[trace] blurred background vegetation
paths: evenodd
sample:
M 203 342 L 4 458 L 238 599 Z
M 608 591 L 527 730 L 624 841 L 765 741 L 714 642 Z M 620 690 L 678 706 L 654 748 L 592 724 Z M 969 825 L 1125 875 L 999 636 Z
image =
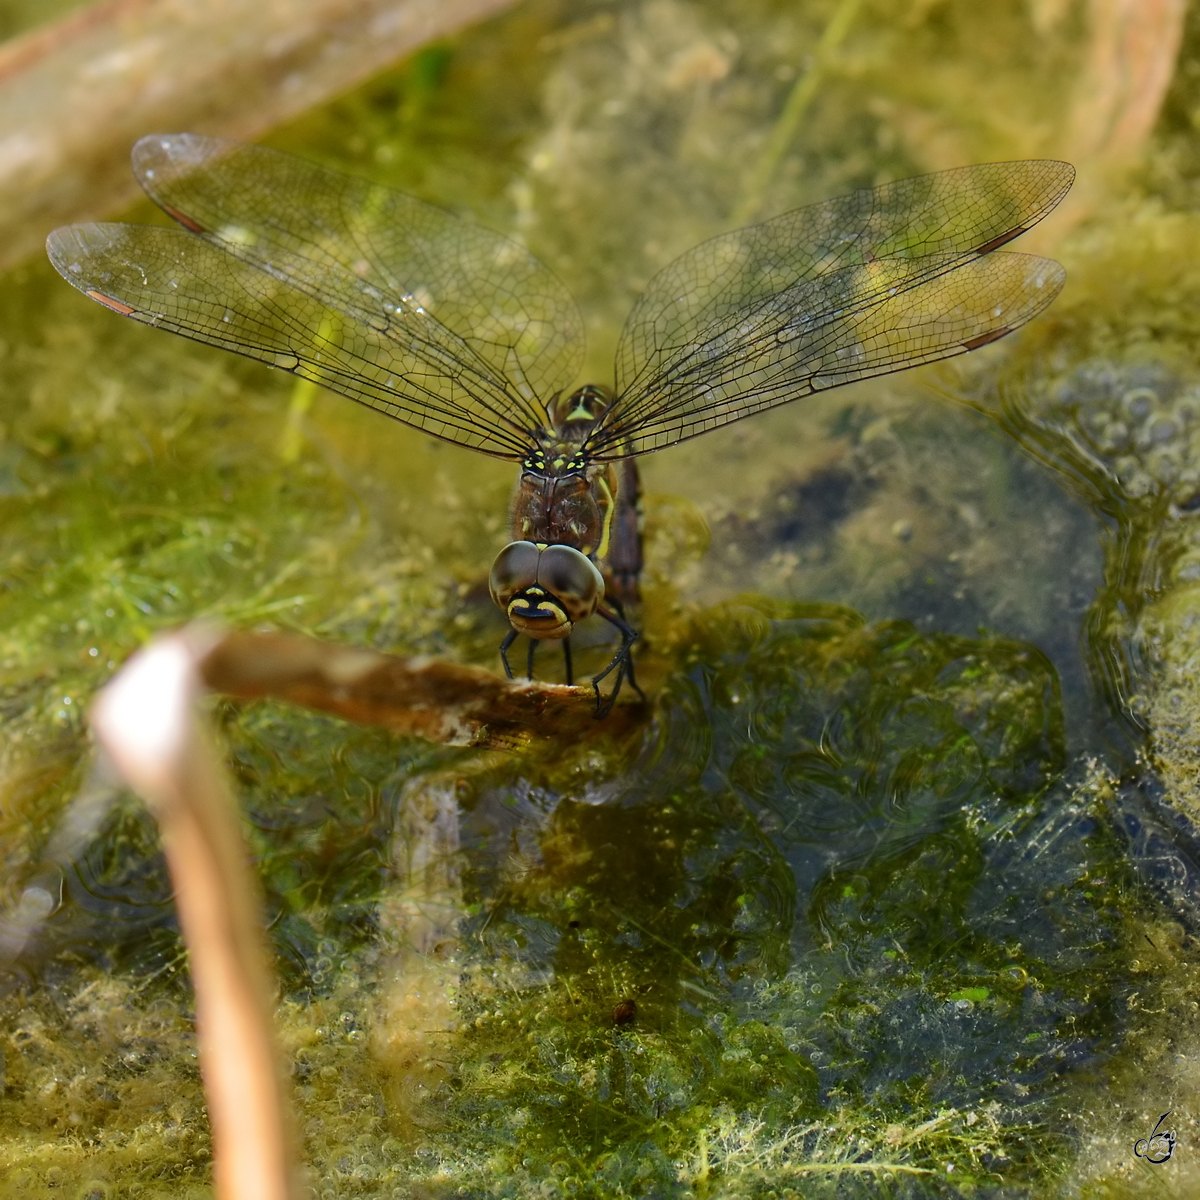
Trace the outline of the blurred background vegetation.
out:
M 964 0 L 526 0 L 272 131 L 267 143 L 411 192 L 523 239 L 571 287 L 588 321 L 588 377 L 606 383 L 621 322 L 652 272 L 711 233 L 854 188 L 963 163 L 1042 155 L 1071 159 L 1081 172 L 1074 198 L 1027 242 L 1067 264 L 1069 285 L 1049 313 L 1021 334 L 945 367 L 863 384 L 798 403 L 643 460 L 648 556 L 642 672 L 657 688 L 653 722 L 637 737 L 509 757 L 431 747 L 268 703 L 215 705 L 266 891 L 304 1151 L 316 1196 L 1190 1195 L 1196 1188 L 1197 908 L 1195 858 L 1200 469 L 1199 15 L 1183 4 L 1048 0 L 983 6 Z M 207 1195 L 208 1140 L 189 1024 L 190 991 L 153 823 L 131 796 L 111 796 L 100 827 L 63 856 L 62 825 L 88 775 L 87 701 L 117 665 L 156 631 L 201 617 L 491 665 L 505 624 L 486 596 L 486 570 L 504 536 L 512 468 L 425 437 L 266 369 L 120 320 L 74 293 L 36 256 L 7 271 L 0 294 L 0 851 L 10 912 L 35 881 L 54 902 L 0 975 L 0 1195 Z M 1131 1150 L 1169 1107 L 1181 1142 L 1172 1162 L 1151 1168 Z M 0 30 L 7 37 L 73 6 L 4 2 Z M 143 202 L 125 220 L 162 220 Z

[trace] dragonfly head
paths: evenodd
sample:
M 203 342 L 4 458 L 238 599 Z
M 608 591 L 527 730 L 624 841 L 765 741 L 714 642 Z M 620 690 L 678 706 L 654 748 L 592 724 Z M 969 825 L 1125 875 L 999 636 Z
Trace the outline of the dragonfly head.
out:
M 590 559 L 573 547 L 516 541 L 505 547 L 496 558 L 489 575 L 489 587 L 493 600 L 506 614 L 514 630 L 537 639 L 561 639 L 569 636 L 575 624 L 595 612 L 604 595 L 604 579 Z
M 615 397 L 611 390 L 601 385 L 589 384 L 569 394 L 556 397 L 548 406 L 547 411 L 552 439 L 582 445 L 586 440 L 596 422 L 613 404 Z

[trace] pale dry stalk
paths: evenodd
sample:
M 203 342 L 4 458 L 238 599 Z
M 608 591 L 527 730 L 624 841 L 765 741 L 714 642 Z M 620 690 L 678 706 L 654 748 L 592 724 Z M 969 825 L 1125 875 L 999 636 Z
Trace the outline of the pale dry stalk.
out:
M 1088 0 L 1089 39 L 1084 64 L 1061 139 L 1049 151 L 1075 164 L 1079 178 L 1066 202 L 1023 241 L 1022 249 L 1053 253 L 1057 242 L 1072 228 L 1091 216 L 1111 189 L 1140 160 L 1152 132 L 1173 77 L 1183 35 L 1186 0 Z
M 263 932 L 263 908 L 228 779 L 197 706 L 200 696 L 210 688 L 249 699 L 270 696 L 443 743 L 513 747 L 535 735 L 573 738 L 631 730 L 646 715 L 643 704 L 619 703 L 604 721 L 596 721 L 594 698 L 588 689 L 508 681 L 484 670 L 431 659 L 404 659 L 306 638 L 267 634 L 224 634 L 212 627 L 194 626 L 156 640 L 131 658 L 97 698 L 91 709 L 92 725 L 118 772 L 146 801 L 159 822 L 193 981 L 199 1051 L 214 1146 L 214 1178 L 220 1200 L 292 1200 L 299 1195 L 289 1119 L 273 1032 L 274 991 Z M 451 1030 L 455 1019 L 446 997 L 454 975 L 454 927 L 459 913 L 457 875 L 457 802 L 453 776 L 409 789 L 401 822 L 408 835 L 396 863 L 407 890 L 395 897 L 389 917 L 406 944 L 387 1028 L 385 1054 L 417 1092 L 441 1069 L 426 1047 L 431 1026 Z
M 157 641 L 135 656 L 98 697 L 91 710 L 92 725 L 120 773 L 149 804 L 158 821 L 190 965 L 195 1001 L 198 1045 L 213 1143 L 215 1188 L 220 1200 L 297 1200 L 300 1194 L 272 1022 L 274 994 L 264 946 L 262 906 L 224 770 L 201 725 L 195 704 L 204 688 L 196 664 L 211 644 L 211 635 L 186 631 Z

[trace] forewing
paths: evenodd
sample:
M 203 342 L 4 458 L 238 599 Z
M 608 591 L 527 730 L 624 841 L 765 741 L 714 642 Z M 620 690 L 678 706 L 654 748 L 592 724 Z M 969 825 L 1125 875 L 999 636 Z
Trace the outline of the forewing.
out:
M 1052 301 L 1066 278 L 1059 263 L 1033 256 L 997 252 L 863 306 L 854 302 L 864 285 L 859 267 L 823 279 L 819 294 L 807 298 L 827 304 L 833 292 L 843 305 L 835 316 L 816 321 L 803 315 L 805 297 L 789 294 L 780 305 L 764 308 L 676 356 L 655 378 L 655 405 L 633 425 L 607 427 L 588 449 L 598 461 L 656 450 L 807 394 L 955 356 L 993 341 L 1033 318 Z M 811 280 L 796 291 L 816 291 Z
M 477 417 L 506 400 L 490 370 L 478 369 L 444 329 L 420 310 L 406 311 L 387 332 L 294 289 L 290 284 L 181 229 L 116 224 L 86 224 L 57 229 L 46 242 L 50 261 L 69 283 L 107 307 L 145 323 L 258 360 L 316 382 L 426 432 L 499 457 L 520 460 L 529 442 L 521 429 Z
M 286 282 L 305 295 L 404 342 L 408 335 L 405 318 L 417 308 L 444 328 L 473 359 L 476 371 L 492 373 L 505 396 L 492 401 L 510 421 L 527 430 L 545 423 L 543 402 L 572 384 L 581 366 L 584 337 L 582 320 L 573 299 L 551 272 L 519 243 L 407 195 L 269 149 L 188 134 L 144 137 L 133 149 L 133 167 L 144 189 L 163 209 L 201 237 Z
M 1044 263 L 1025 272 L 1011 264 L 990 271 L 973 269 L 1048 213 L 1069 189 L 1075 173 L 1067 163 L 1040 160 L 974 166 L 901 181 L 827 201 L 708 241 L 677 259 L 652 280 L 627 322 L 617 353 L 617 400 L 588 443 L 594 457 L 610 458 L 659 448 L 815 390 L 948 357 L 1002 335 L 1042 310 L 1061 285 L 1061 269 Z M 970 268 L 956 288 L 922 290 L 940 277 Z M 980 286 L 1000 289 L 969 303 L 961 289 Z M 1012 292 L 1017 275 L 1028 276 L 1028 296 Z M 879 320 L 900 322 L 888 337 Z M 1000 304 L 1001 318 L 989 315 Z

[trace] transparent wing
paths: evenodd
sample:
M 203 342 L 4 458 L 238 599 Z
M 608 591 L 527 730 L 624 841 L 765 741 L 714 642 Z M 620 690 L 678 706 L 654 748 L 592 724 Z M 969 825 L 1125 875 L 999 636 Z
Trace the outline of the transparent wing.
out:
M 258 360 L 309 379 L 436 436 L 501 457 L 520 460 L 528 450 L 529 438 L 517 421 L 481 421 L 479 413 L 495 413 L 512 399 L 492 370 L 417 307 L 401 311 L 386 331 L 298 291 L 290 284 L 183 230 L 119 224 L 86 224 L 57 229 L 47 241 L 48 256 L 61 275 L 85 294 L 123 315 Z
M 189 134 L 148 136 L 137 143 L 132 155 L 135 174 L 154 202 L 198 236 L 289 285 L 300 294 L 410 345 L 414 328 L 441 353 L 451 353 L 479 375 L 491 373 L 495 385 L 483 409 L 466 397 L 467 411 L 485 425 L 499 418 L 525 431 L 545 424 L 544 402 L 572 384 L 583 362 L 583 321 L 570 294 L 543 264 L 516 242 L 407 195 L 268 149 Z
M 794 211 L 759 225 L 714 238 L 680 257 L 653 279 L 628 319 L 617 353 L 617 401 L 592 433 L 587 450 L 599 460 L 655 450 L 805 394 L 963 353 L 1011 331 L 1049 305 L 1063 283 L 1062 269 L 1048 260 L 994 252 L 1045 216 L 1066 195 L 1075 173 L 1068 164 L 1041 160 L 973 166 L 888 184 Z

